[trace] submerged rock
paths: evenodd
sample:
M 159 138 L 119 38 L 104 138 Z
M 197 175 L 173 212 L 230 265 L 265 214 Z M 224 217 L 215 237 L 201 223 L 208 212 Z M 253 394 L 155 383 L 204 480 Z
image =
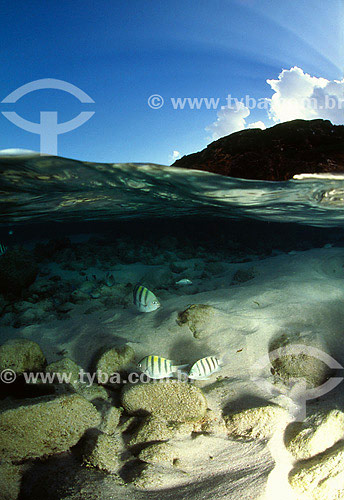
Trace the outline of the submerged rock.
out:
M 233 276 L 232 280 L 233 284 L 243 283 L 251 280 L 255 278 L 255 274 L 252 268 L 248 269 L 238 269 Z
M 80 376 L 79 377 L 81 367 L 77 365 L 74 361 L 66 357 L 56 362 L 48 364 L 46 368 L 46 372 L 51 374 L 55 374 L 56 378 L 53 380 L 58 384 L 62 378 L 66 376 L 66 383 L 69 383 L 72 387 L 77 388 L 79 387 L 80 381 L 79 382 Z
M 174 422 L 187 422 L 200 420 L 205 415 L 207 407 L 207 402 L 201 390 L 192 385 L 177 381 L 167 381 L 153 382 L 144 384 L 128 385 L 123 389 L 122 396 L 122 405 L 129 414 L 141 413 L 142 414 L 149 414 Z
M 9 462 L 5 462 L 0 464 L 0 474 L 1 496 L 1 500 L 15 500 L 19 497 L 21 486 L 22 473 L 21 466 L 14 465 Z
M 205 267 L 205 273 L 211 275 L 216 275 L 214 276 L 221 274 L 225 271 L 225 269 L 222 263 L 218 262 L 209 262 Z
M 344 437 L 344 413 L 339 410 L 334 409 L 332 410 L 319 412 L 308 417 L 302 422 L 293 422 L 287 427 L 285 437 L 285 445 L 289 452 L 298 460 L 307 459 L 324 451 L 332 446 Z
M 307 495 L 307 498 L 311 498 L 315 500 L 335 500 L 343 498 L 344 494 L 344 441 L 340 442 L 328 450 L 306 461 L 302 461 L 293 468 L 289 474 L 289 482 L 294 489 L 298 492 Z
M 145 462 L 152 464 L 160 464 L 166 466 L 174 466 L 177 462 L 180 466 L 181 454 L 181 449 L 172 444 L 166 442 L 162 442 L 153 444 L 145 448 L 141 451 L 139 455 L 139 459 Z M 185 451 L 183 455 L 188 454 Z
M 164 490 L 169 490 L 173 488 L 177 488 L 188 480 L 184 471 L 181 471 L 173 469 L 172 472 L 170 467 L 165 467 L 160 464 L 155 464 L 147 463 L 138 476 L 133 482 L 133 486 L 137 489 L 149 492 L 161 489 L 161 494 L 158 498 L 162 498 L 163 496 Z
M 43 371 L 46 364 L 46 359 L 40 347 L 37 343 L 27 339 L 20 338 L 9 340 L 0 346 L 0 371 L 6 369 L 10 369 L 14 371 L 16 375 L 20 375 L 26 372 L 39 372 Z
M 105 388 L 95 383 L 91 385 L 82 368 L 69 358 L 63 358 L 62 360 L 49 364 L 46 368 L 47 373 L 55 374 L 54 377 L 53 383 L 58 394 L 62 394 L 71 390 L 76 392 L 89 401 L 100 400 L 107 400 L 109 396 Z
M 228 431 L 225 422 L 222 418 L 221 415 L 213 410 L 208 409 L 203 419 L 195 423 L 193 427 L 193 432 L 195 433 L 211 435 L 211 434 L 216 435 L 226 435 Z
M 105 277 L 104 282 L 107 287 L 111 287 L 115 285 L 116 281 L 114 275 L 112 273 L 108 272 Z
M 172 272 L 178 274 L 182 273 L 188 268 L 188 264 L 184 261 L 178 261 L 174 262 L 171 262 L 170 264 L 170 268 Z
M 102 418 L 102 421 L 100 426 L 100 430 L 106 434 L 111 435 L 115 433 L 118 427 L 122 413 L 123 409 L 118 408 L 109 403 L 104 403 L 103 407 L 100 410 Z
M 109 473 L 117 473 L 122 466 L 120 458 L 121 447 L 122 448 L 119 436 L 111 436 L 96 430 L 92 430 L 86 434 L 83 440 L 82 452 L 83 464 L 90 467 L 94 467 Z
M 89 401 L 93 402 L 97 400 L 107 400 L 109 399 L 109 395 L 107 391 L 103 386 L 96 384 L 89 386 L 86 384 L 82 383 L 76 387 L 75 391 Z
M 268 405 L 266 406 L 252 408 L 233 413 L 233 414 L 224 416 L 224 419 L 229 435 L 253 439 L 266 439 L 272 436 L 272 435 L 277 429 L 286 425 L 288 420 L 288 413 L 284 408 L 274 405 Z
M 216 309 L 211 306 L 203 304 L 192 304 L 185 310 L 179 313 L 178 316 L 177 323 L 181 326 L 186 325 L 190 330 L 193 334 L 195 338 L 201 338 L 207 335 L 207 331 L 212 329 L 212 323 Z
M 48 397 L 37 398 L 33 402 L 24 400 L 21 405 L 17 402 L 10 405 L 5 401 L 0 408 L 0 455 L 14 461 L 18 461 L 45 456 L 65 451 L 76 444 L 87 429 L 99 425 L 100 421 L 100 416 L 94 406 L 84 398 L 77 394 L 71 394 L 54 398 Z
M 173 437 L 174 433 L 172 427 L 168 425 L 167 421 L 161 418 L 156 417 L 148 416 L 143 421 L 136 430 L 135 430 L 128 443 L 128 446 L 133 446 L 144 443 L 151 442 L 162 441 L 166 441 Z
M 275 375 L 281 379 L 286 384 L 292 383 L 300 379 L 304 379 L 308 387 L 313 388 L 323 384 L 331 376 L 332 371 L 326 363 L 316 357 L 318 349 L 326 354 L 326 348 L 319 339 L 315 339 L 311 336 L 300 333 L 284 333 L 271 341 L 269 347 L 269 355 Z M 302 352 L 298 352 L 298 346 L 302 346 Z M 293 346 L 295 346 L 295 352 L 293 352 Z
M 0 293 L 2 293 L 6 296 L 20 296 L 23 290 L 29 287 L 35 280 L 38 273 L 38 268 L 36 262 L 28 251 L 21 249 L 11 249 L 1 256 L 0 263 Z
M 120 347 L 115 347 L 105 351 L 99 358 L 96 364 L 96 368 L 97 372 L 103 373 L 108 377 L 115 373 L 128 368 L 134 359 L 135 353 L 133 349 L 129 345 L 125 345 Z

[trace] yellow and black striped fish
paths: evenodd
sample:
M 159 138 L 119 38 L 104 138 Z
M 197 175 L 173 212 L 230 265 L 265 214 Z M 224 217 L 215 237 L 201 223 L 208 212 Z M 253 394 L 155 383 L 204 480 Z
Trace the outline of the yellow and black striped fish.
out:
M 162 357 L 153 355 L 150 355 L 143 358 L 138 364 L 141 371 L 149 377 L 153 379 L 159 379 L 171 377 L 180 370 L 184 368 L 189 365 L 174 365 L 173 361 Z
M 214 373 L 221 369 L 221 363 L 216 357 L 212 356 L 207 357 L 203 358 L 194 363 L 189 372 L 188 376 L 190 379 L 203 380 L 208 378 Z
M 0 244 L 0 256 L 4 255 L 6 253 L 7 249 L 7 247 L 1 243 Z
M 159 308 L 161 304 L 155 295 L 145 287 L 142 285 L 138 284 L 134 287 L 133 294 L 133 301 L 136 306 L 140 312 L 150 312 L 155 310 Z

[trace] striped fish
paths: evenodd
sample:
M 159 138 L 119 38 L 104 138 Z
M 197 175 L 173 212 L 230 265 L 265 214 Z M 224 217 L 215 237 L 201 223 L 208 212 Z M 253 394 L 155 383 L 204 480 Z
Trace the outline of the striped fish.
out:
M 149 377 L 153 379 L 159 379 L 172 377 L 176 373 L 180 370 L 184 368 L 189 365 L 174 365 L 173 361 L 162 357 L 153 355 L 150 355 L 143 358 L 138 364 L 141 371 Z
M 0 243 L 0 256 L 4 255 L 6 253 L 7 249 L 8 248 L 4 245 Z
M 202 380 L 207 379 L 214 373 L 221 369 L 221 363 L 216 357 L 212 356 L 208 356 L 197 361 L 191 368 L 188 375 L 190 379 Z
M 134 287 L 133 294 L 133 301 L 136 306 L 140 312 L 150 312 L 155 310 L 160 307 L 160 303 L 155 294 L 142 285 L 138 284 Z

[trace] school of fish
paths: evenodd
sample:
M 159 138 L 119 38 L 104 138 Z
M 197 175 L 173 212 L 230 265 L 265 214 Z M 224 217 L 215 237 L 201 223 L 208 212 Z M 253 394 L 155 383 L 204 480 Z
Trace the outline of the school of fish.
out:
M 193 364 L 188 372 L 184 370 L 190 365 L 177 365 L 171 360 L 155 355 L 148 355 L 141 360 L 138 365 L 142 373 L 153 379 L 160 379 L 173 377 L 178 373 L 184 373 L 189 379 L 196 380 L 205 380 L 221 369 L 221 361 L 213 356 L 204 357 Z M 157 310 L 161 305 L 154 293 L 141 284 L 137 284 L 133 290 L 133 302 L 139 311 L 145 313 Z M 180 284 L 192 284 L 187 280 L 181 280 Z
M 216 357 L 212 356 L 202 358 L 192 365 L 190 371 L 185 371 L 189 364 L 177 365 L 171 360 L 155 355 L 150 355 L 143 358 L 138 364 L 138 366 L 143 373 L 152 379 L 161 379 L 176 376 L 180 373 L 186 375 L 189 379 L 198 380 L 205 380 L 221 369 L 221 362 Z

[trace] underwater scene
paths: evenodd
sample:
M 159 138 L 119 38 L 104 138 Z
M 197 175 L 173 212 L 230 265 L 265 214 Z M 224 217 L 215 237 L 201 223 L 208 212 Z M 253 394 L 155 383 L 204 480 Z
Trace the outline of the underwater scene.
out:
M 0 438 L 2 499 L 32 500 L 127 500 L 276 499 L 312 498 L 329 500 L 343 498 L 344 418 L 343 368 L 344 364 L 344 174 L 306 174 L 284 181 L 253 180 L 222 176 L 215 173 L 154 164 L 85 162 L 54 156 L 16 152 L 0 155 Z

